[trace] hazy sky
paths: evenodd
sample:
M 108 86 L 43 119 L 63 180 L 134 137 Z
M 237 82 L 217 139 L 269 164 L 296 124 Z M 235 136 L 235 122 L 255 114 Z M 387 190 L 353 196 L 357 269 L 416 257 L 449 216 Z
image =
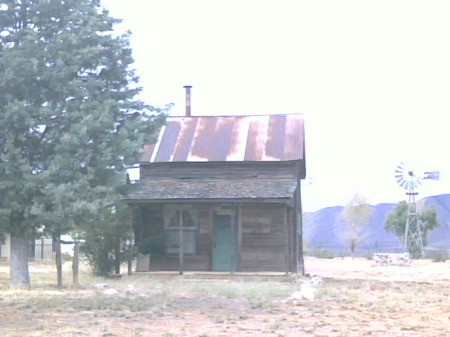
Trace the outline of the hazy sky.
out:
M 303 203 L 306 210 L 346 203 L 351 194 L 358 191 L 368 197 L 370 203 L 396 202 L 405 198 L 404 191 L 398 187 L 394 177 L 395 166 L 402 161 L 412 162 L 414 168 L 441 171 L 441 181 L 426 181 L 419 196 L 450 193 L 450 114 L 450 1 L 407 1 L 383 0 L 373 1 L 229 0 L 225 1 L 207 0 L 102 0 L 113 16 L 124 19 L 121 28 L 132 30 L 131 42 L 143 89 L 142 98 L 149 104 L 163 106 L 167 103 L 175 103 L 171 115 L 184 114 L 184 85 L 192 85 L 192 109 L 194 115 L 227 115 L 304 113 L 306 121 L 307 180 L 303 184 Z

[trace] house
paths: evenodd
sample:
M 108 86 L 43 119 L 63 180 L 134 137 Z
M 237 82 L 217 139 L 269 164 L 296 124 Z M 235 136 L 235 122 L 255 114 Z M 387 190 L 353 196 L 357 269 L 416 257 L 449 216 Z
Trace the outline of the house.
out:
M 303 272 L 303 255 L 301 223 L 301 179 L 305 179 L 304 115 L 169 117 L 160 132 L 156 144 L 144 147 L 140 167 L 140 178 L 137 189 L 127 197 L 126 202 L 131 205 L 136 244 L 141 240 L 151 237 L 160 237 L 164 242 L 164 252 L 152 257 L 148 271 L 247 271 L 251 272 L 264 271 Z
M 52 240 L 45 238 L 41 238 L 37 239 L 29 239 L 29 247 L 28 256 L 30 261 L 37 260 L 48 260 L 52 259 Z M 10 234 L 4 234 L 2 239 L 0 237 L 0 261 L 9 261 L 10 257 L 10 247 L 11 243 L 10 238 Z
M 10 238 L 9 234 L 5 234 L 1 237 L 0 238 L 0 261 L 8 261 L 10 257 Z
M 29 261 L 54 260 L 55 246 L 53 238 L 44 237 L 40 237 L 36 238 L 34 236 L 29 240 L 28 253 Z M 10 261 L 10 234 L 4 234 L 2 239 L 0 237 L 0 261 Z M 73 255 L 73 245 L 62 245 L 62 253 L 64 254 Z M 61 239 L 70 240 L 74 240 L 68 235 L 63 235 Z

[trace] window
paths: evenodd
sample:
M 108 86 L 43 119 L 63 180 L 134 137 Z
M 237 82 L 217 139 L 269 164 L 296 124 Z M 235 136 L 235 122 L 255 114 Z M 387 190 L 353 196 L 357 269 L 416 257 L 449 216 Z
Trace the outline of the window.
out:
M 182 227 L 183 235 L 183 254 L 196 254 L 196 240 L 197 218 L 197 214 L 191 207 L 170 205 L 165 207 L 165 225 L 167 237 L 166 248 L 166 254 L 179 254 L 180 244 L 180 226 Z

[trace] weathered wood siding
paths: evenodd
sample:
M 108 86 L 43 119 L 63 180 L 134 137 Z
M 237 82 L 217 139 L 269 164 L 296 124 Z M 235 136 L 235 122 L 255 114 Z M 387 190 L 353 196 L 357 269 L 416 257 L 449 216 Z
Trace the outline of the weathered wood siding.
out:
M 286 246 L 287 242 L 286 231 L 286 226 L 284 216 L 284 205 L 259 204 L 253 205 L 244 205 L 241 209 L 241 254 L 240 269 L 243 271 L 286 271 Z
M 289 162 L 214 162 L 192 163 L 188 162 L 178 163 L 177 162 L 144 164 L 141 165 L 141 179 L 164 180 L 208 179 L 259 180 L 297 180 L 300 174 L 300 165 L 298 161 L 293 161 Z

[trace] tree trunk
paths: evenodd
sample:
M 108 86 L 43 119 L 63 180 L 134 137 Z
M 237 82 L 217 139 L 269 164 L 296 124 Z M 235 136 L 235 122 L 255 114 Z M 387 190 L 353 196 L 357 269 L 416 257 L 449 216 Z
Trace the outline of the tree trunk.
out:
M 21 286 L 30 287 L 30 280 L 28 266 L 28 240 L 27 235 L 17 235 L 12 233 L 10 239 L 10 280 L 11 284 Z
M 133 251 L 134 253 L 135 238 L 136 236 L 134 230 L 134 207 L 130 207 L 130 225 L 129 234 L 128 241 L 129 239 L 128 246 L 128 275 L 132 275 Z
M 129 242 L 128 251 L 128 268 L 127 273 L 128 275 L 132 275 L 132 269 L 133 251 L 133 246 L 131 238 L 130 238 Z
M 356 244 L 354 240 L 352 240 L 351 245 L 351 255 L 353 259 L 355 256 L 355 252 Z
M 56 240 L 56 259 L 57 279 L 57 286 L 58 288 L 62 288 L 63 286 L 62 267 L 62 257 L 61 248 L 60 235 L 57 235 Z
M 118 235 L 117 236 L 115 239 L 114 254 L 114 262 L 115 274 L 120 275 L 121 271 L 120 269 L 121 265 L 121 260 L 120 239 Z
M 74 245 L 74 252 L 72 268 L 73 272 L 73 284 L 74 286 L 78 286 L 79 284 L 79 277 L 78 279 L 79 271 L 79 244 L 77 241 Z

